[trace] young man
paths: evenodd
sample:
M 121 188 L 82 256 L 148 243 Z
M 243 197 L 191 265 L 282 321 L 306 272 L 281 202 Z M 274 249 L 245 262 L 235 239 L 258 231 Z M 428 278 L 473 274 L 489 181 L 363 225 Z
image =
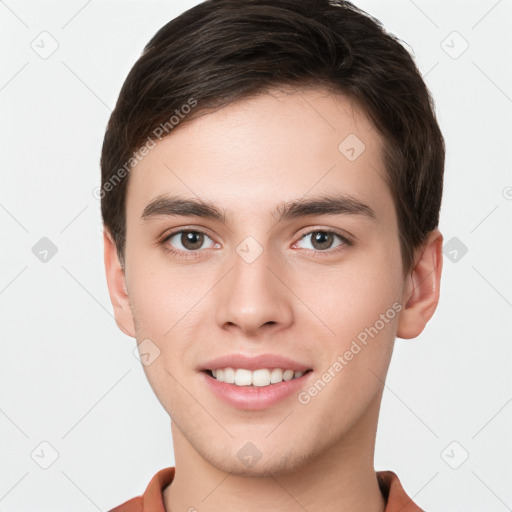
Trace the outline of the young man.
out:
M 428 91 L 409 53 L 372 18 L 349 3 L 335 0 L 208 0 L 168 23 L 154 36 L 127 77 L 106 132 L 102 155 L 102 208 L 108 288 L 119 328 L 137 341 L 148 380 L 171 419 L 175 466 L 159 471 L 142 495 L 114 509 L 118 512 L 145 511 L 293 511 L 408 512 L 421 510 L 406 494 L 395 472 L 374 470 L 373 458 L 380 403 L 395 338 L 414 338 L 421 333 L 437 306 L 442 263 L 442 237 L 437 228 L 442 193 L 444 145 Z

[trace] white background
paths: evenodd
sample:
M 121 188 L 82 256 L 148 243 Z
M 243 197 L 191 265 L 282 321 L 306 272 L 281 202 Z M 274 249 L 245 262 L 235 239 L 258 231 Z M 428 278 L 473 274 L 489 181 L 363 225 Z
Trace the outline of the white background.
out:
M 0 1 L 0 105 L 1 109 L 0 266 L 0 511 L 104 511 L 143 492 L 151 477 L 161 468 L 174 465 L 169 419 L 149 387 L 139 361 L 133 356 L 136 341 L 120 333 L 113 320 L 103 269 L 100 206 L 92 191 L 100 185 L 99 157 L 105 126 L 125 77 L 145 45 L 160 27 L 198 1 L 99 1 L 35 2 L 8 0 Z M 414 340 L 397 340 L 382 406 L 375 461 L 376 469 L 395 470 L 408 494 L 427 511 L 499 512 L 512 509 L 512 417 L 511 260 L 512 180 L 510 151 L 512 143 L 512 1 L 363 0 L 355 3 L 376 17 L 410 47 L 436 102 L 437 115 L 447 143 L 445 186 L 440 227 L 447 243 L 453 236 L 469 250 L 454 263 L 445 255 L 439 308 L 423 334 Z M 47 263 L 40 262 L 31 249 L 42 237 L 48 237 L 59 250 Z M 30 47 L 46 36 L 46 49 L 56 40 L 58 49 L 45 60 Z M 52 450 L 49 443 L 59 456 L 46 471 L 39 466 L 51 460 Z M 463 459 L 466 450 L 470 457 L 454 470 Z

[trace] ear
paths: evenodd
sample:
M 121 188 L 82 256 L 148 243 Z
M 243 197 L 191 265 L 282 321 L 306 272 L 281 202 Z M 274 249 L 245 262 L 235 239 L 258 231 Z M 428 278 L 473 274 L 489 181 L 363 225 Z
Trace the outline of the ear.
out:
M 128 336 L 135 338 L 135 331 L 132 312 L 129 302 L 125 280 L 125 272 L 121 265 L 117 254 L 115 242 L 107 228 L 104 228 L 103 232 L 104 244 L 104 259 L 106 274 L 107 284 L 111 301 L 113 306 L 116 323 L 120 330 Z
M 417 337 L 423 330 L 435 311 L 439 300 L 440 284 L 443 260 L 442 255 L 442 246 L 443 238 L 439 230 L 434 229 L 422 246 L 415 251 L 413 269 L 406 279 L 402 301 L 405 306 L 400 315 L 397 328 L 397 337 L 408 339 Z

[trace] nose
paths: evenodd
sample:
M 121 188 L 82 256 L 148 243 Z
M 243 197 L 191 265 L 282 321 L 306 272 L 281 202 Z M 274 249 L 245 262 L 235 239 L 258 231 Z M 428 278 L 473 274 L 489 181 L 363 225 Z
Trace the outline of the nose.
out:
M 267 250 L 263 250 L 257 259 L 251 262 L 235 252 L 229 263 L 231 269 L 215 289 L 216 309 L 216 321 L 221 328 L 241 332 L 247 335 L 256 336 L 260 333 L 276 332 L 291 325 L 293 321 L 292 299 L 293 295 L 286 285 L 286 272 L 283 264 Z

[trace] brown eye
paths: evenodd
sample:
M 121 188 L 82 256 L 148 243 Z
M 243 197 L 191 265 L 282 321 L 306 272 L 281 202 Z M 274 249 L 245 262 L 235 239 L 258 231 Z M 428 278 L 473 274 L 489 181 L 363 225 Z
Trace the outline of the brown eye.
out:
M 330 232 L 320 231 L 312 233 L 311 243 L 315 249 L 322 250 L 329 249 L 332 245 L 334 238 L 334 234 Z
M 172 247 L 173 250 L 184 252 L 189 252 L 198 251 L 202 249 L 211 248 L 215 246 L 215 244 L 211 238 L 203 232 L 190 230 L 182 230 L 173 233 L 166 238 L 163 243 Z
M 204 234 L 197 232 L 190 231 L 182 232 L 180 241 L 184 248 L 190 250 L 195 250 L 200 249 L 204 242 Z
M 350 246 L 351 242 L 341 235 L 331 231 L 321 230 L 313 231 L 302 236 L 298 243 L 302 243 L 306 244 L 302 248 L 314 250 L 319 252 L 322 251 L 326 251 L 343 245 Z

